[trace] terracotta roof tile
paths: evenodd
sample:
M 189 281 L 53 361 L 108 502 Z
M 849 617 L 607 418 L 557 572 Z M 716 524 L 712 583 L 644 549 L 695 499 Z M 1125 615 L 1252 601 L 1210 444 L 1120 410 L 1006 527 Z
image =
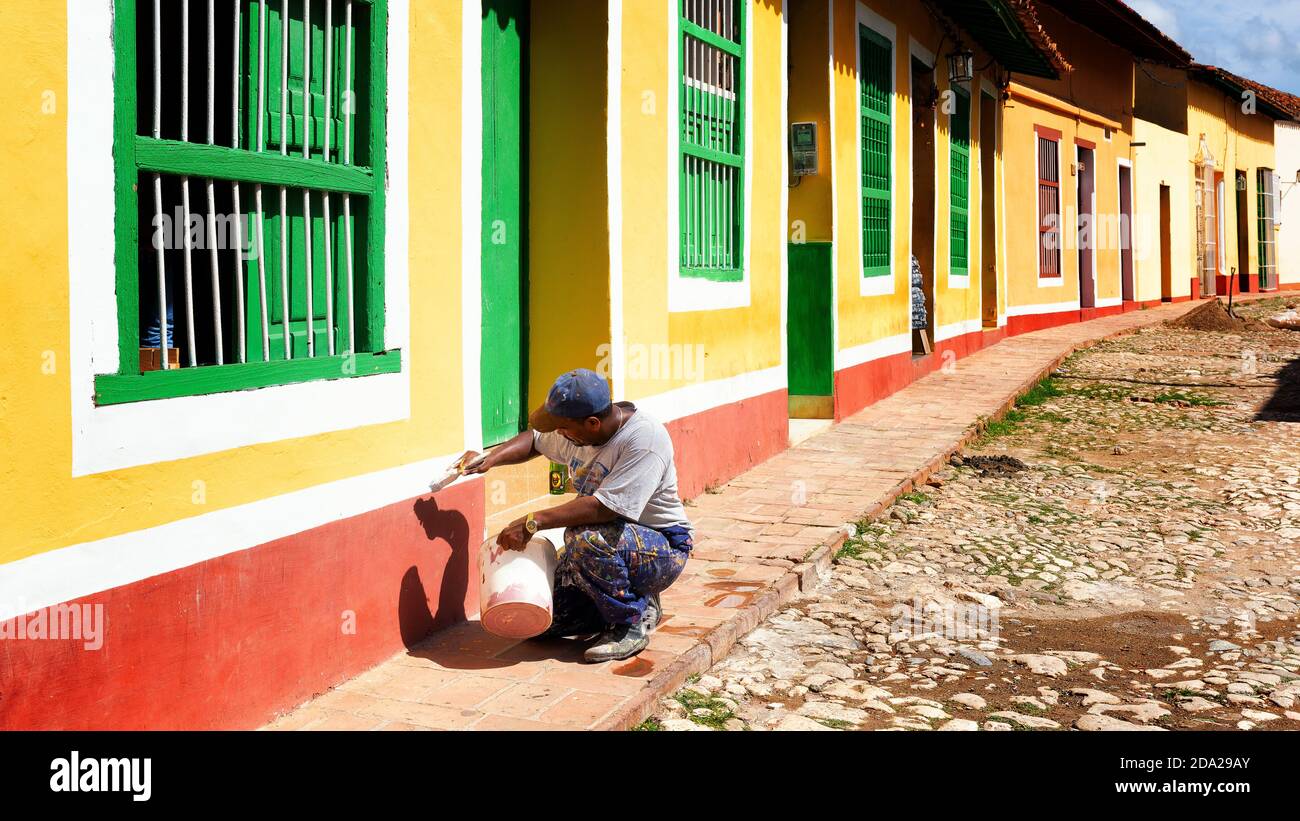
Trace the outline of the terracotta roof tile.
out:
M 1242 89 L 1252 91 L 1259 98 L 1281 112 L 1288 114 L 1293 118 L 1300 119 L 1300 97 L 1241 76 L 1220 67 L 1195 63 L 1190 67 L 1194 75 L 1210 76 Z

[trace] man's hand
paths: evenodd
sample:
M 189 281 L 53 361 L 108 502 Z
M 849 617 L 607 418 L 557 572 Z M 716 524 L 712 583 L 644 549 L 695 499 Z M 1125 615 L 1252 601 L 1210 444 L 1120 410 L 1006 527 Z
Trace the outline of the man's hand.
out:
M 506 526 L 498 535 L 497 544 L 507 550 L 523 551 L 530 538 L 524 527 L 525 518 L 520 518 Z
M 482 454 L 471 450 L 464 453 L 457 464 L 460 466 L 460 472 L 464 475 L 484 474 L 491 468 L 487 461 L 490 454 Z

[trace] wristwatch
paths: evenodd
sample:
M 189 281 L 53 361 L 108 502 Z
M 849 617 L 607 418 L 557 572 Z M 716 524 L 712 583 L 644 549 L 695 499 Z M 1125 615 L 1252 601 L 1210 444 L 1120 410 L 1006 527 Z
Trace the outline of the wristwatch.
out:
M 531 536 L 537 534 L 539 527 L 537 522 L 536 522 L 534 513 L 531 512 L 526 515 L 524 526 L 525 531 Z

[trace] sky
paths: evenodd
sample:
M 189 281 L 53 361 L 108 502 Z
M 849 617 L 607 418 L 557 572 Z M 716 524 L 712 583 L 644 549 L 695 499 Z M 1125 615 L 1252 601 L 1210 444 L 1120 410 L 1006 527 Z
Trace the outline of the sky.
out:
M 1300 94 L 1300 0 L 1125 0 L 1128 4 L 1190 52 L 1197 62 L 1219 66 L 1237 74 L 1294 94 Z

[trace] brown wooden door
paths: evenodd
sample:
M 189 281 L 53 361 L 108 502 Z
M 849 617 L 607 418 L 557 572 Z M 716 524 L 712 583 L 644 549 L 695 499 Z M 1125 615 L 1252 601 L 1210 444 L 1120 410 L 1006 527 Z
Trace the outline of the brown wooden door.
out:
M 1094 237 L 1095 229 L 1095 215 L 1093 211 L 1093 203 L 1095 188 L 1094 150 L 1079 146 L 1077 150 L 1077 177 L 1078 251 L 1080 308 L 1091 308 L 1095 306 Z

